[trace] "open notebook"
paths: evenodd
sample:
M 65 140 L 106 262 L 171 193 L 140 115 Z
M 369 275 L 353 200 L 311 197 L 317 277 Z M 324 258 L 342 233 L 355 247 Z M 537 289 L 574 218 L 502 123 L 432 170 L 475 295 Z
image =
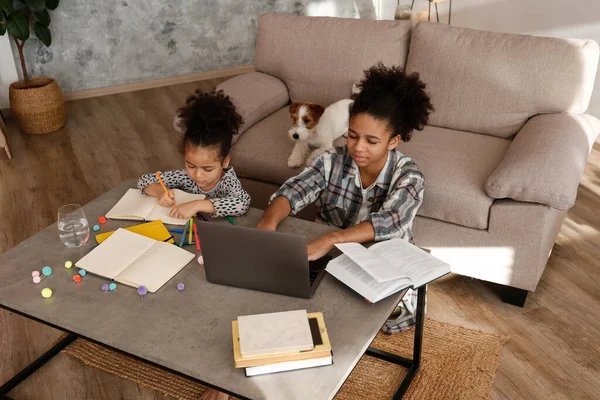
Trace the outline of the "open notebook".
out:
M 108 278 L 120 283 L 134 287 L 145 286 L 150 293 L 158 290 L 182 269 L 194 258 L 194 254 L 168 243 L 157 241 L 141 235 L 120 228 L 84 257 L 76 262 L 76 266 L 94 274 Z
M 326 271 L 357 292 L 370 302 L 374 303 L 405 288 L 418 288 L 451 272 L 449 265 L 416 246 L 402 239 L 394 239 L 380 242 L 368 248 L 356 243 L 335 244 L 344 253 L 328 263 Z
M 136 189 L 129 189 L 125 194 L 109 212 L 105 216 L 110 219 L 133 220 L 149 221 L 160 220 L 167 224 L 178 225 L 185 225 L 187 220 L 168 216 L 171 208 L 162 206 L 158 204 L 158 200 L 154 197 L 142 194 L 140 190 Z M 205 196 L 201 194 L 190 194 L 177 189 L 173 190 L 176 204 L 182 204 L 192 201 L 205 199 Z

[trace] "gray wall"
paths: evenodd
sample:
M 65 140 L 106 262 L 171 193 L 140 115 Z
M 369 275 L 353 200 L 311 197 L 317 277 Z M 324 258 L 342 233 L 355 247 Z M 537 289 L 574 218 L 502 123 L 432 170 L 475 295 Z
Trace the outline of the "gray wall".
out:
M 105 0 L 100 2 L 87 0 L 62 0 L 58 8 L 51 13 L 53 42 L 48 49 L 33 37 L 25 45 L 26 60 L 30 75 L 44 75 L 54 77 L 65 92 L 109 86 L 226 68 L 252 63 L 258 15 L 267 12 L 280 12 L 298 15 L 324 15 L 369 18 L 377 18 L 376 6 L 380 0 L 157 0 Z M 18 64 L 18 53 L 13 43 L 13 53 Z

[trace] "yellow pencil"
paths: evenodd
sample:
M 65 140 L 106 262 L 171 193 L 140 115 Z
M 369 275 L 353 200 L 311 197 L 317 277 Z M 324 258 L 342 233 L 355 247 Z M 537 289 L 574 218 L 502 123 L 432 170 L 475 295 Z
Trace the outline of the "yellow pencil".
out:
M 192 228 L 191 230 L 193 223 L 193 218 L 194 217 L 190 218 L 190 227 L 188 237 L 188 244 L 191 244 L 192 242 Z
M 163 181 L 158 171 L 155 173 L 162 187 L 166 194 L 174 200 Z M 174 201 L 173 204 L 174 205 L 176 205 Z

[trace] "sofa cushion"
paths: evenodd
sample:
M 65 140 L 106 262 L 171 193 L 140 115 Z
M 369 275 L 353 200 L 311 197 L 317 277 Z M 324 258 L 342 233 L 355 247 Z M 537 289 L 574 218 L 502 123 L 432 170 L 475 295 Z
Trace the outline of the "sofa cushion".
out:
M 465 131 L 482 133 L 506 138 L 517 133 L 529 117 L 542 113 L 583 113 L 587 108 L 591 95 L 598 62 L 598 44 L 591 40 L 551 38 L 488 32 L 433 23 L 419 23 L 413 31 L 407 65 L 407 72 L 418 71 L 425 83 L 435 109 L 428 124 Z
M 407 21 L 377 21 L 362 19 L 353 19 L 322 17 L 308 17 L 279 14 L 264 14 L 259 19 L 254 64 L 255 70 L 281 78 L 288 87 L 292 101 L 310 101 L 326 106 L 336 101 L 350 96 L 353 82 L 362 78 L 364 70 L 381 61 L 385 64 L 405 66 L 411 29 L 411 23 Z
M 244 132 L 259 121 L 263 119 L 287 104 L 289 101 L 289 95 L 286 85 L 278 78 L 265 74 L 257 72 L 250 72 L 232 78 L 218 85 L 216 90 L 223 90 L 225 94 L 229 95 L 237 110 L 243 118 L 244 122 L 238 134 L 233 137 L 234 144 Z
M 418 215 L 453 223 L 472 228 L 487 229 L 490 208 L 494 200 L 485 193 L 486 182 L 507 151 L 511 141 L 506 139 L 430 126 L 426 126 L 423 131 L 414 133 L 411 141 L 399 144 L 400 151 L 413 159 L 425 177 L 424 201 L 419 210 Z
M 292 151 L 294 144 L 288 137 L 288 131 L 291 126 L 291 121 L 288 108 L 284 107 L 270 116 L 256 124 L 242 135 L 232 149 L 231 156 L 231 165 L 235 168 L 237 175 L 243 178 L 251 178 L 281 185 L 285 180 L 303 171 L 301 167 L 293 169 L 287 166 L 287 160 Z
M 588 156 L 600 131 L 600 121 L 591 115 L 555 114 L 537 115 L 529 120 L 517 135 L 501 162 L 489 178 L 486 187 L 487 194 L 494 198 L 509 198 L 519 201 L 541 203 L 560 210 L 567 210 L 573 206 L 576 199 L 578 185 L 586 165 Z

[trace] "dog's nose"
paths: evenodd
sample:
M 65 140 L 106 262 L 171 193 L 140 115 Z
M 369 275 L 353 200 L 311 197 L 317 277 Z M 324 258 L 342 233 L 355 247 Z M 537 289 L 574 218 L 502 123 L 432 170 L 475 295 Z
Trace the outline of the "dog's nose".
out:
M 295 140 L 299 139 L 299 135 L 296 133 L 295 132 L 292 136 Z

